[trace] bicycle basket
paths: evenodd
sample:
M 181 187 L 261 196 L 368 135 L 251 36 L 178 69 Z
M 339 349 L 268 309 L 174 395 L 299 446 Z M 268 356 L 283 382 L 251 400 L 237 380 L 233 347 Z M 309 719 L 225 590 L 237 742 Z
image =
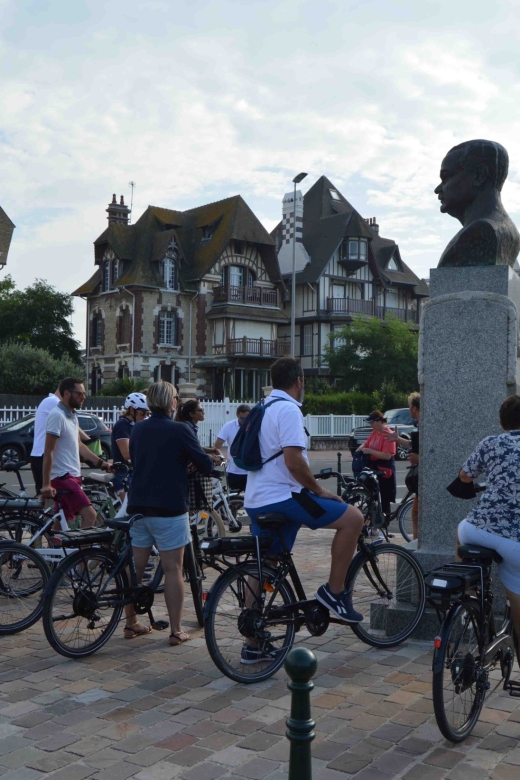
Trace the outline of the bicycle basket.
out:
M 249 536 L 247 537 L 223 537 L 215 539 L 205 539 L 200 546 L 202 551 L 210 555 L 225 556 L 237 556 L 256 552 L 255 537 Z M 263 552 L 271 546 L 271 539 L 260 537 L 260 548 Z

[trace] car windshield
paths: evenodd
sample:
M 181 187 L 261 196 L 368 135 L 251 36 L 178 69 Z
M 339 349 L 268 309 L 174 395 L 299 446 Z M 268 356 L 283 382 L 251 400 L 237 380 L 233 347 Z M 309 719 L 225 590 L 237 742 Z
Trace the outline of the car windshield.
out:
M 9 423 L 5 424 L 0 427 L 0 432 L 9 431 L 13 431 L 22 429 L 34 421 L 34 416 L 30 415 Z
M 385 412 L 385 416 L 387 419 L 388 424 L 394 424 L 413 425 L 413 419 L 412 419 L 408 409 L 395 409 Z

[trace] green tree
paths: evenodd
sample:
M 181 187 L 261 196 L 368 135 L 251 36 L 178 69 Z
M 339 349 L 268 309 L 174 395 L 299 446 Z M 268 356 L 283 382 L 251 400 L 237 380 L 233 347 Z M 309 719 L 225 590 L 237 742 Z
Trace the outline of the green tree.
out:
M 83 380 L 83 369 L 74 362 L 67 356 L 57 360 L 47 351 L 24 343 L 5 343 L 2 347 L 0 366 L 0 393 L 8 393 L 30 395 L 42 395 L 55 390 L 62 379 L 68 376 L 74 376 Z
M 97 395 L 113 397 L 122 397 L 134 392 L 141 392 L 149 386 L 149 382 L 146 379 L 125 377 L 120 379 L 115 379 L 103 385 L 101 389 L 98 391 Z
M 73 299 L 69 294 L 60 292 L 43 280 L 36 280 L 34 284 L 23 290 L 17 290 L 11 277 L 7 276 L 0 283 L 0 342 L 22 342 L 37 348 L 46 349 L 56 360 L 65 355 L 78 365 L 81 361 L 78 341 L 74 339 L 70 318 L 73 311 Z
M 325 360 L 328 364 L 332 376 L 339 377 L 339 388 L 343 390 L 357 390 L 363 393 L 372 393 L 379 390 L 384 386 L 391 387 L 394 392 L 408 392 L 417 386 L 418 334 L 404 322 L 389 316 L 384 321 L 374 318 L 364 317 L 356 318 L 352 324 L 345 326 L 331 334 L 331 343 L 325 349 Z

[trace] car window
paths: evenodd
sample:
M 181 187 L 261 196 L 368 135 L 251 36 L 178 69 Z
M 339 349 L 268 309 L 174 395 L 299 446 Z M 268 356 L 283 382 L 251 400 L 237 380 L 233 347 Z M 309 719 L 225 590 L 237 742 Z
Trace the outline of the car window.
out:
M 28 432 L 24 429 L 30 424 L 32 424 L 32 431 L 34 428 L 34 417 L 30 416 L 6 424 L 0 427 L 0 432 L 9 431 L 19 431 Z
M 412 425 L 414 420 L 412 419 L 408 409 L 400 409 L 399 410 L 395 410 L 386 413 L 387 419 L 389 424 L 393 424 Z
M 90 416 L 78 415 L 78 420 L 79 424 L 83 431 L 95 430 L 96 426 L 96 421 Z

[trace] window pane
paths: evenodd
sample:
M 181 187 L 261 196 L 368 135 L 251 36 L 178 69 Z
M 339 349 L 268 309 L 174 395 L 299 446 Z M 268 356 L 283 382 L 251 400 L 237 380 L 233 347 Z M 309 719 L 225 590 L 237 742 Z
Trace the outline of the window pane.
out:
M 110 261 L 106 261 L 104 264 L 103 273 L 104 273 L 103 280 L 103 290 L 106 291 L 110 289 Z
M 230 286 L 243 286 L 243 268 L 239 266 L 230 266 Z
M 358 240 L 349 240 L 349 259 L 358 259 L 359 253 L 359 244 Z
M 367 255 L 367 242 L 362 240 L 359 243 L 359 253 L 360 259 L 366 259 Z

